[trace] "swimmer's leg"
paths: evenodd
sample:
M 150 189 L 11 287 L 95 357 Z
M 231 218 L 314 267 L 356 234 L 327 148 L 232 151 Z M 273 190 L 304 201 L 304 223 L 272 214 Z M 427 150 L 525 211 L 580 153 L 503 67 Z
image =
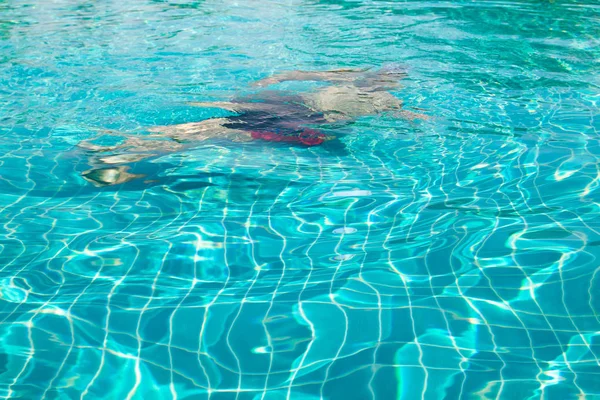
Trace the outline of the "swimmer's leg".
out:
M 104 131 L 103 133 L 91 139 L 82 141 L 76 145 L 78 148 L 83 149 L 92 153 L 89 157 L 87 163 L 93 168 L 81 174 L 87 181 L 91 182 L 96 186 L 104 186 L 112 184 L 123 183 L 141 176 L 134 174 L 130 174 L 123 165 L 137 162 L 148 158 L 155 157 L 159 152 L 164 152 L 165 148 L 174 147 L 171 143 L 166 145 L 163 139 L 159 145 L 158 140 L 150 140 L 156 135 L 133 135 L 112 131 Z M 92 142 L 106 136 L 114 136 L 124 139 L 121 143 L 113 145 L 99 145 Z
M 121 133 L 108 130 L 105 130 L 100 134 L 90 139 L 83 140 L 77 144 L 77 147 L 87 150 L 95 152 L 104 152 L 113 151 L 123 147 L 123 143 L 114 145 L 99 145 L 91 142 L 106 136 L 114 136 L 118 137 L 125 138 L 131 137 L 131 135 Z
M 83 178 L 98 187 L 124 183 L 144 176 L 127 172 L 129 167 L 121 164 L 127 164 L 137 162 L 161 154 L 166 154 L 184 150 L 192 143 L 212 138 L 226 138 L 233 141 L 247 141 L 252 140 L 251 134 L 247 131 L 225 128 L 224 124 L 229 121 L 225 118 L 220 118 L 191 123 L 168 126 L 158 126 L 147 129 L 152 135 L 131 135 L 108 132 L 95 138 L 80 142 L 78 147 L 97 153 L 90 157 L 88 162 L 93 168 L 82 173 Z M 98 145 L 91 142 L 105 135 L 118 136 L 126 139 L 118 145 L 106 146 Z M 109 152 L 117 154 L 101 154 Z
M 166 137 L 172 139 L 177 143 L 186 142 L 193 142 L 202 141 L 213 138 L 225 138 L 234 141 L 243 141 L 252 140 L 249 132 L 243 130 L 227 128 L 225 125 L 230 121 L 226 118 L 215 118 L 198 122 L 174 125 L 166 126 L 159 126 L 148 129 L 149 131 L 156 134 L 149 137 Z
M 202 141 L 210 138 L 223 137 L 235 140 L 243 140 L 244 137 L 250 137 L 249 133 L 243 130 L 231 129 L 224 126 L 228 121 L 226 118 L 216 118 L 197 122 L 183 124 L 151 127 L 147 130 L 153 134 L 149 135 L 135 135 L 125 134 L 117 132 L 107 131 L 100 135 L 88 140 L 81 141 L 77 146 L 83 149 L 98 153 L 125 150 L 129 153 L 133 152 L 154 151 L 158 151 L 171 152 L 181 150 L 183 146 L 180 142 L 187 142 Z M 99 145 L 92 142 L 104 136 L 115 136 L 126 139 L 123 142 L 115 145 Z
M 136 162 L 157 155 L 149 152 L 155 150 L 160 150 L 166 146 L 157 144 L 144 139 L 149 136 L 142 136 L 113 133 L 107 133 L 89 140 L 85 140 L 77 144 L 77 147 L 94 153 L 89 160 L 89 164 L 101 167 L 105 165 L 122 164 Z M 114 145 L 99 145 L 91 142 L 105 135 L 118 136 L 126 139 L 122 143 Z M 120 154 L 108 155 L 104 155 L 101 153 L 116 153 Z

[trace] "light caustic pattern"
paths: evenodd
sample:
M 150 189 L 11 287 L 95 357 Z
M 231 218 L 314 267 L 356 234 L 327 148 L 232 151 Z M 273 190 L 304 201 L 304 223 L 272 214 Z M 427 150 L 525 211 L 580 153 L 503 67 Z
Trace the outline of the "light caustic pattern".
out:
M 26 5 L 3 6 L 11 22 L 2 27 L 3 85 L 0 169 L 0 394 L 3 398 L 228 399 L 292 399 L 595 398 L 600 395 L 600 280 L 597 258 L 600 254 L 600 145 L 598 113 L 597 40 L 585 16 L 599 16 L 593 5 L 516 3 L 481 6 L 442 3 L 300 2 L 225 4 L 206 2 L 171 5 L 139 2 L 124 9 L 117 3 L 79 8 L 59 2 L 27 9 Z M 393 54 L 411 68 L 400 96 L 408 106 L 425 108 L 432 120 L 410 123 L 385 115 L 363 118 L 350 126 L 330 128 L 340 139 L 311 149 L 264 142 L 237 143 L 215 140 L 186 151 L 161 156 L 133 165 L 133 171 L 146 174 L 146 179 L 97 189 L 79 177 L 89 167 L 86 154 L 72 146 L 101 128 L 132 130 L 142 126 L 216 116 L 181 106 L 182 100 L 226 98 L 229 91 L 281 69 L 384 63 Z M 199 48 L 197 35 L 214 32 L 215 47 L 203 47 L 204 61 L 185 64 Z M 212 72 L 210 85 L 200 89 L 179 82 L 203 82 L 198 71 Z M 251 35 L 258 27 L 288 47 Z M 84 44 L 79 55 L 64 49 L 69 40 Z M 116 45 L 125 29 L 138 43 Z M 48 50 L 27 41 L 44 37 Z M 87 27 L 74 32 L 69 19 Z M 561 17 L 551 29 L 542 23 Z M 369 45 L 369 56 L 356 49 Z

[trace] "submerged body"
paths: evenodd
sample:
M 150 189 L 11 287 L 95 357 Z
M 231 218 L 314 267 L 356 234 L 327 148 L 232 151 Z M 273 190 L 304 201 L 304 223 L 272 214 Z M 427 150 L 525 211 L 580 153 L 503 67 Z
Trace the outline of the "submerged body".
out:
M 398 112 L 400 116 L 410 119 L 424 117 L 418 114 L 402 111 L 402 102 L 387 91 L 399 86 L 398 82 L 405 74 L 397 69 L 382 69 L 375 72 L 360 70 L 342 70 L 315 72 L 299 71 L 284 73 L 256 82 L 255 86 L 264 87 L 275 83 L 292 80 L 315 81 L 328 81 L 330 85 L 312 92 L 294 95 L 278 92 L 266 91 L 250 97 L 235 99 L 230 102 L 211 102 L 189 103 L 194 106 L 222 108 L 239 114 L 231 117 L 209 119 L 205 121 L 149 128 L 150 136 L 130 136 L 115 134 L 126 139 L 116 146 L 99 146 L 86 140 L 78 146 L 95 153 L 90 162 L 94 167 L 81 175 L 96 186 L 103 186 L 123 183 L 141 176 L 128 173 L 126 164 L 138 161 L 161 154 L 181 151 L 192 144 L 212 138 L 226 139 L 236 142 L 258 140 L 292 143 L 307 146 L 315 146 L 333 138 L 316 129 L 321 124 L 350 122 L 360 117 L 391 111 Z

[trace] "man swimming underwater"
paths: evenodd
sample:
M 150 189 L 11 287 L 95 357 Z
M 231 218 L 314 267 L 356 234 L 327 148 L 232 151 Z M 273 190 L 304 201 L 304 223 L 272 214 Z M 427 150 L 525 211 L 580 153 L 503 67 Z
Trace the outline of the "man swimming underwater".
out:
M 374 71 L 368 70 L 346 69 L 326 71 L 299 71 L 287 72 L 255 82 L 254 86 L 263 87 L 286 81 L 323 81 L 331 84 L 312 92 L 292 95 L 285 93 L 266 91 L 252 96 L 235 99 L 230 102 L 194 102 L 192 106 L 221 108 L 238 114 L 223 118 L 214 118 L 198 122 L 149 128 L 150 135 L 127 135 L 117 134 L 125 139 L 122 143 L 112 146 L 101 146 L 88 141 L 81 142 L 78 146 L 96 154 L 91 160 L 92 168 L 81 175 L 96 186 L 112 185 L 126 182 L 142 176 L 129 173 L 127 163 L 131 163 L 161 154 L 181 151 L 197 142 L 217 137 L 237 142 L 255 140 L 290 143 L 305 146 L 315 146 L 333 138 L 316 129 L 320 124 L 352 122 L 359 117 L 378 114 L 391 111 L 406 119 L 427 118 L 422 115 L 402 110 L 402 102 L 388 91 L 400 87 L 399 81 L 406 76 L 404 70 L 395 66 L 389 66 Z

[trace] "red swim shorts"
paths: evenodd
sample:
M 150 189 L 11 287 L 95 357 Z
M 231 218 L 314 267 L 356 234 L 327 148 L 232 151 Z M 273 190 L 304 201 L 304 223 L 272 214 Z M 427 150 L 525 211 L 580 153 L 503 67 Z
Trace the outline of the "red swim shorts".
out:
M 295 136 L 281 135 L 274 132 L 266 131 L 251 131 L 251 135 L 253 139 L 258 139 L 275 142 L 280 142 L 299 143 L 308 146 L 313 146 L 322 144 L 326 140 L 326 135 L 318 131 L 311 129 L 303 129 L 299 134 Z

